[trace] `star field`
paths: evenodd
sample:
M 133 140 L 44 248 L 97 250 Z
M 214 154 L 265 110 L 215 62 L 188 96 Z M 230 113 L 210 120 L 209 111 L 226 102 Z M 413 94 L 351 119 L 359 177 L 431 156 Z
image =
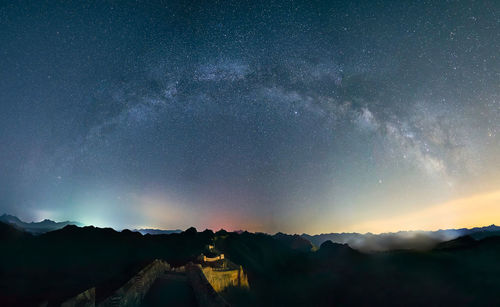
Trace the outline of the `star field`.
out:
M 32 2 L 0 5 L 0 187 L 0 209 L 27 219 L 69 219 L 102 226 L 180 228 L 189 226 L 264 231 L 307 232 L 356 231 L 357 225 L 391 216 L 415 213 L 434 204 L 496 190 L 500 188 L 500 18 L 498 1 L 422 1 L 390 2 L 382 1 L 324 2 L 292 1 L 210 2 L 156 1 L 145 3 L 114 1 L 87 4 L 74 1 L 47 3 Z

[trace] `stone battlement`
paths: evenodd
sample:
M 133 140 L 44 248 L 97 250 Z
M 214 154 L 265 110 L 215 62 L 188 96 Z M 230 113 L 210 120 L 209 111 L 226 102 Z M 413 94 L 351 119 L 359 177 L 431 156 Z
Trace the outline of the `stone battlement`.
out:
M 225 259 L 224 258 L 224 254 L 221 254 L 217 256 L 213 257 L 207 257 L 207 256 L 202 254 L 197 258 L 201 261 L 206 262 L 213 262 L 221 260 Z
M 248 278 L 242 267 L 239 265 L 237 269 L 231 268 L 223 268 L 203 267 L 202 269 L 205 276 L 208 281 L 212 286 L 216 292 L 220 292 L 227 288 L 232 286 L 235 287 L 249 288 Z

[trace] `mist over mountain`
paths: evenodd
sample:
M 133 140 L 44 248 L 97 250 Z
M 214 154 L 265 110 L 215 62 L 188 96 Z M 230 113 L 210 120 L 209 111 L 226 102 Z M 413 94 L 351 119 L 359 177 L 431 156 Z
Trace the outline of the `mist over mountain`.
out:
M 448 229 L 433 231 L 404 231 L 376 234 L 368 233 L 364 234 L 356 233 L 333 233 L 314 235 L 302 234 L 301 236 L 308 240 L 316 246 L 319 246 L 329 240 L 336 243 L 346 244 L 355 249 L 365 252 L 376 252 L 392 250 L 430 250 L 440 243 L 458 238 L 459 237 L 468 235 L 473 238 L 480 239 L 492 236 L 496 236 L 500 234 L 500 227 L 495 225 L 471 228 Z

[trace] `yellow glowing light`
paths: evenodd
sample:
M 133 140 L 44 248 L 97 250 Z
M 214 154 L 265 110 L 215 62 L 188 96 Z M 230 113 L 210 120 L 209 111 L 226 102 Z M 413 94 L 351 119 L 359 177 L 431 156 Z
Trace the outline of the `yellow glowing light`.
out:
M 469 197 L 454 200 L 439 204 L 408 214 L 384 219 L 369 221 L 352 226 L 352 229 L 359 232 L 372 232 L 377 233 L 402 230 L 435 230 L 440 229 L 484 226 L 494 224 L 500 223 L 500 190 L 497 191 L 476 195 Z

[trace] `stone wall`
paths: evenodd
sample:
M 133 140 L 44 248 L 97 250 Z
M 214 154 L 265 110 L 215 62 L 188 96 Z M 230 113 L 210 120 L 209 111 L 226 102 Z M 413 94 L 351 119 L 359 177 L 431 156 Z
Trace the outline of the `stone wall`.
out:
M 61 307 L 95 307 L 95 288 L 91 288 L 66 301 L 61 304 Z
M 98 305 L 99 307 L 116 306 L 139 306 L 151 286 L 158 277 L 166 271 L 170 270 L 170 265 L 163 261 L 157 259 L 143 269 L 112 295 Z
M 158 277 L 168 271 L 186 274 L 189 282 L 195 294 L 199 307 L 212 307 L 229 306 L 225 300 L 218 294 L 229 286 L 248 288 L 249 286 L 247 277 L 242 267 L 233 263 L 226 258 L 222 266 L 203 267 L 198 264 L 189 263 L 188 265 L 176 268 L 171 268 L 169 264 L 160 260 L 156 260 L 149 264 L 123 286 L 117 290 L 109 297 L 97 305 L 98 307 L 119 306 L 139 306 L 152 285 Z M 68 300 L 62 304 L 62 307 L 95 307 L 95 288 L 92 288 Z
M 205 276 L 208 281 L 216 292 L 220 292 L 227 288 L 231 286 L 238 287 L 249 288 L 248 278 L 241 266 L 237 266 L 237 268 L 233 269 L 221 269 L 209 267 L 205 267 L 202 269 Z
M 199 307 L 224 307 L 229 306 L 225 300 L 216 292 L 209 282 L 205 276 L 203 271 L 201 265 L 193 264 L 191 263 L 186 266 L 186 271 L 189 282 L 192 287 L 195 294 L 197 303 Z

